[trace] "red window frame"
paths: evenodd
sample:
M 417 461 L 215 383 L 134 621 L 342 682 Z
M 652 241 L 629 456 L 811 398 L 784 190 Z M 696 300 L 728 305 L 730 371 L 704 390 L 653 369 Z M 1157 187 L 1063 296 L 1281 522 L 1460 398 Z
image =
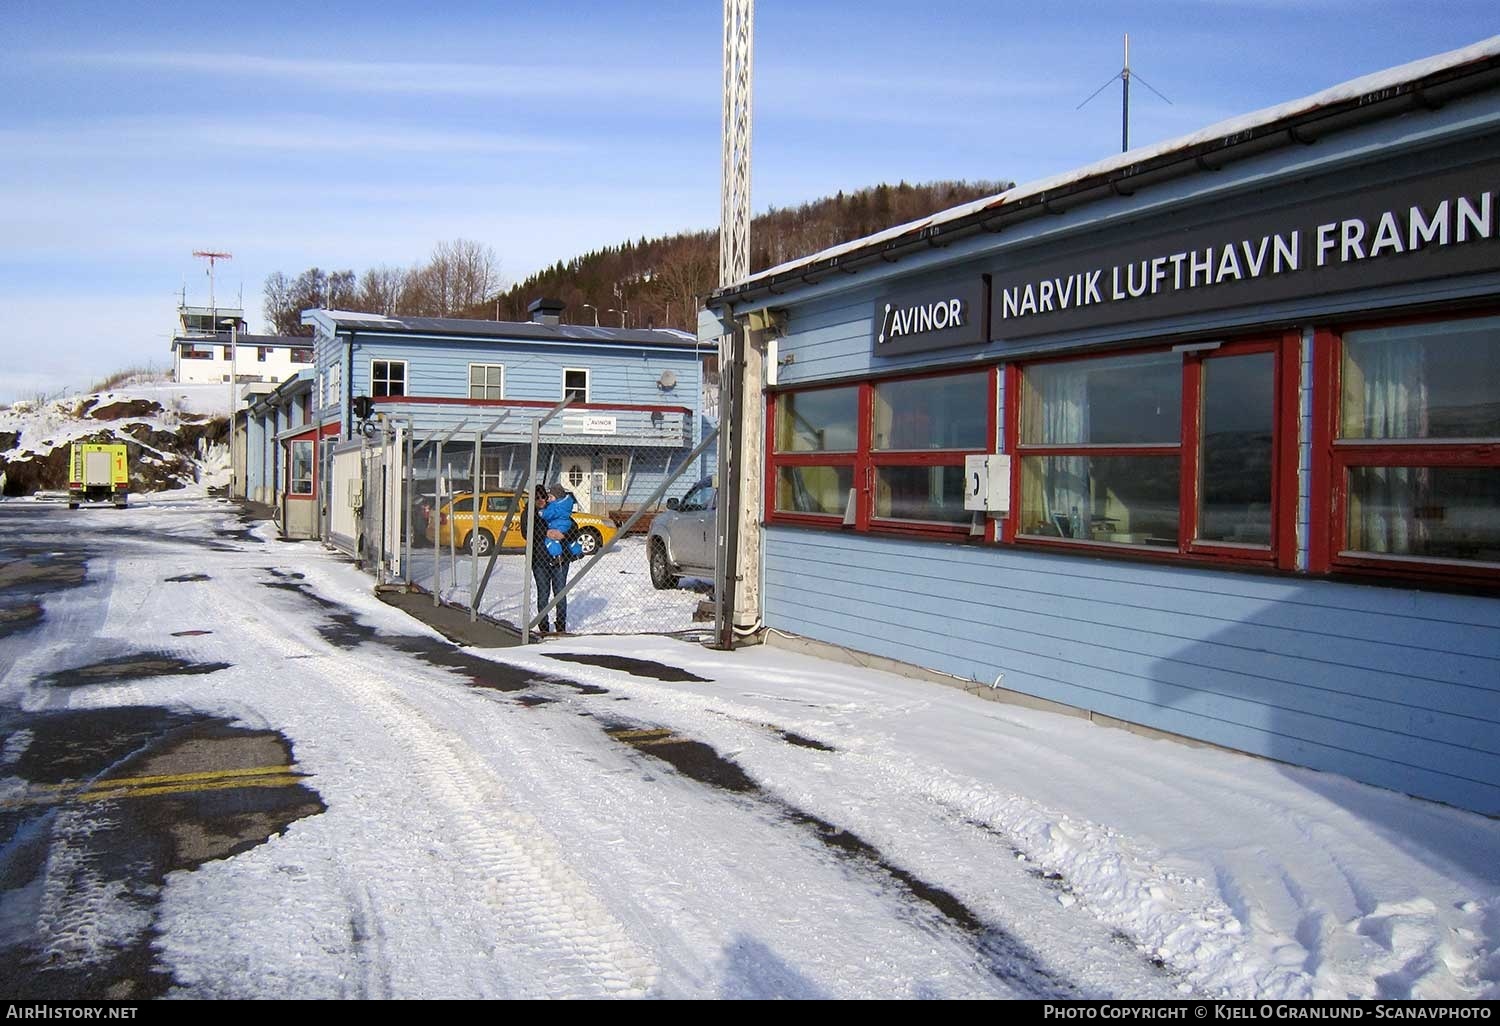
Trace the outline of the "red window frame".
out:
M 1456 321 L 1500 315 L 1494 308 L 1439 315 L 1432 314 L 1356 322 L 1317 330 L 1314 336 L 1314 376 L 1311 485 L 1312 496 L 1308 570 L 1314 574 L 1347 573 L 1399 579 L 1465 583 L 1483 582 L 1495 587 L 1500 574 L 1494 565 L 1406 556 L 1389 557 L 1345 551 L 1348 505 L 1348 470 L 1364 466 L 1405 467 L 1500 467 L 1500 441 L 1476 440 L 1367 441 L 1340 439 L 1344 332 L 1359 330 Z
M 844 514 L 820 514 L 780 511 L 776 508 L 776 495 L 780 468 L 800 466 L 830 466 L 850 468 L 852 485 L 857 494 L 860 489 L 861 454 L 867 451 L 870 437 L 869 408 L 870 399 L 862 383 L 839 382 L 803 388 L 786 388 L 767 394 L 765 425 L 766 478 L 765 519 L 768 523 L 798 524 L 806 526 L 843 527 Z M 778 400 L 782 395 L 801 394 L 850 388 L 856 389 L 857 442 L 855 450 L 778 452 L 776 448 L 776 413 Z M 856 498 L 856 511 L 860 505 Z
M 1172 345 L 1145 346 L 1083 355 L 1069 354 L 1015 362 L 1006 366 L 1006 450 L 1012 455 L 1011 512 L 1004 520 L 1003 539 L 1024 546 L 1075 552 L 1089 551 L 1113 556 L 1272 567 L 1285 570 L 1296 570 L 1296 520 L 1298 492 L 1298 425 L 1301 333 L 1289 332 L 1223 341 L 1212 348 L 1176 350 Z M 1023 401 L 1022 376 L 1026 368 L 1047 364 L 1177 351 L 1181 354 L 1181 423 L 1177 443 L 1154 445 L 1024 445 L 1020 434 Z M 1019 534 L 1023 457 L 1033 455 L 1116 457 L 1175 457 L 1179 467 L 1178 543 L 1176 549 Z M 1273 381 L 1271 502 L 1271 534 L 1268 546 L 1198 540 L 1203 369 L 1210 360 L 1268 352 L 1274 356 Z
M 314 434 L 308 433 L 287 440 L 286 469 L 286 487 L 288 496 L 298 498 L 311 498 L 316 494 L 317 482 L 317 446 Z M 294 490 L 295 482 L 292 475 L 292 469 L 295 465 L 294 449 L 298 445 L 309 445 L 310 473 L 307 492 Z
M 852 382 L 821 383 L 815 386 L 782 388 L 767 394 L 765 425 L 766 478 L 765 485 L 765 524 L 788 524 L 839 529 L 847 527 L 859 532 L 955 539 L 972 538 L 970 525 L 931 523 L 875 517 L 873 513 L 875 476 L 877 467 L 963 466 L 967 455 L 995 452 L 998 429 L 998 370 L 992 366 L 953 368 Z M 960 376 L 986 373 L 986 448 L 955 450 L 873 450 L 875 386 L 901 381 Z M 781 395 L 854 387 L 857 391 L 857 449 L 845 452 L 777 452 L 775 432 L 776 404 Z M 776 510 L 776 487 L 781 466 L 835 466 L 851 468 L 855 505 L 855 523 L 845 526 L 843 514 L 809 514 Z M 986 523 L 985 540 L 994 540 L 994 523 Z

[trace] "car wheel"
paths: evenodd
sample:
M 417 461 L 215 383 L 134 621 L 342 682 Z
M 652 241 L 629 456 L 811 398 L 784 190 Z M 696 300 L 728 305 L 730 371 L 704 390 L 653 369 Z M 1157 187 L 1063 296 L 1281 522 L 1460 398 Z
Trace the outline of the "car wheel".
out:
M 474 541 L 474 551 L 480 556 L 488 556 L 494 548 L 494 536 L 484 529 L 480 529 L 477 533 L 477 541 Z M 464 547 L 468 548 L 471 541 L 475 539 L 476 535 L 472 535 L 465 539 Z
M 591 528 L 586 528 L 579 533 L 577 540 L 583 556 L 590 556 L 599 550 L 602 544 L 602 537 L 599 532 Z
M 666 590 L 678 587 L 678 578 L 672 574 L 670 565 L 664 545 L 659 541 L 655 541 L 651 546 L 649 553 L 649 564 L 651 580 L 654 587 L 659 590 Z

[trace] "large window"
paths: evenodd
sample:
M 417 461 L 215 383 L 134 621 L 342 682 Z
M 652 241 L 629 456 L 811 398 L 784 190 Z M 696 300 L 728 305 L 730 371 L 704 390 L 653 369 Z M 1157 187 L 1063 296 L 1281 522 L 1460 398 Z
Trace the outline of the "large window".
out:
M 1291 564 L 1295 496 L 1295 432 L 1280 426 L 1295 408 L 1296 336 L 1286 339 L 1228 344 L 1200 343 L 1166 350 L 1025 364 L 1015 370 L 1017 495 L 1014 532 L 1017 538 L 1067 545 L 1129 546 L 1149 551 Z
M 371 368 L 372 397 L 401 397 L 407 395 L 407 365 L 405 361 L 372 360 Z
M 784 513 L 842 517 L 848 508 L 859 438 L 860 386 L 848 386 L 779 394 L 774 401 L 772 460 L 773 513 Z
M 1500 561 L 1500 317 L 1491 316 L 1352 330 L 1318 337 L 1321 376 L 1318 423 L 1324 434 L 1314 442 L 1320 459 L 1318 495 L 1328 504 L 1318 511 L 1327 536 L 1315 538 L 1314 569 L 1342 567 L 1492 576 Z
M 964 509 L 964 456 L 992 450 L 995 437 L 993 371 L 985 370 L 779 393 L 770 409 L 770 447 L 769 498 L 772 519 L 848 525 L 866 529 L 966 532 L 973 516 Z
M 504 370 L 503 365 L 469 364 L 469 395 L 470 399 L 495 400 L 503 398 L 503 384 Z

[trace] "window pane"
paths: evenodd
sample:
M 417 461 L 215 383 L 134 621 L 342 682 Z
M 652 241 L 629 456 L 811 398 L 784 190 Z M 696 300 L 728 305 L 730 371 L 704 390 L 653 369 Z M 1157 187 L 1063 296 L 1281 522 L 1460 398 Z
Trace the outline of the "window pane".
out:
M 1273 466 L 1274 377 L 1275 357 L 1271 352 L 1242 356 L 1208 358 L 1203 363 L 1203 381 L 1198 536 L 1200 540 L 1262 545 L 1270 545 Z
M 503 495 L 492 495 L 484 497 L 484 508 L 487 513 L 508 513 L 513 507 L 513 497 L 507 493 Z
M 776 487 L 776 510 L 784 512 L 823 514 L 842 516 L 845 512 L 853 480 L 853 468 L 849 466 L 808 466 L 786 467 L 778 467 Z
M 292 442 L 291 451 L 292 459 L 290 489 L 293 494 L 312 494 L 313 443 L 308 441 Z
M 1021 432 L 1022 444 L 1069 445 L 1096 444 L 1175 444 L 1181 434 L 1181 357 L 1171 352 L 1037 365 L 1025 369 Z
M 1137 456 L 1037 456 L 1022 458 L 1022 487 L 1019 532 L 1025 534 L 1101 542 L 1178 548 L 1180 465 L 1175 457 Z
M 624 480 L 625 462 L 623 458 L 615 457 L 607 457 L 605 463 L 606 470 L 605 475 L 605 492 L 612 494 L 618 494 L 624 491 Z
M 482 385 L 485 383 L 485 368 L 481 365 L 471 365 L 470 370 L 470 382 L 471 386 Z
M 964 469 L 960 466 L 934 467 L 876 467 L 873 515 L 878 518 L 953 523 L 968 523 L 973 514 L 963 508 L 966 494 Z
M 1500 437 L 1500 317 L 1349 332 L 1343 338 L 1341 437 L 1349 439 L 1443 439 Z
M 988 424 L 989 402 L 988 373 L 963 375 L 877 383 L 875 387 L 874 448 L 878 450 L 918 450 L 939 449 L 980 450 L 989 449 Z
M 1500 563 L 1500 467 L 1358 467 L 1349 469 L 1347 545 L 1354 552 Z
M 858 387 L 849 387 L 778 395 L 776 405 L 776 450 L 780 452 L 815 451 L 852 451 L 857 447 L 858 422 Z
M 683 497 L 679 506 L 679 512 L 696 512 L 715 508 L 716 496 L 716 489 L 710 482 L 700 482 Z

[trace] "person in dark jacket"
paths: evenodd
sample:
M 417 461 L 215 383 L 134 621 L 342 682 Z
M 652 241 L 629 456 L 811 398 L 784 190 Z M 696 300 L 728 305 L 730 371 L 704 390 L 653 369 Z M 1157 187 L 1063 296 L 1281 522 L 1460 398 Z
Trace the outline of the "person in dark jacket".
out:
M 532 529 L 537 532 L 533 550 L 532 568 L 537 590 L 537 608 L 543 610 L 554 594 L 560 594 L 567 584 L 569 558 L 577 554 L 577 543 L 569 537 L 576 526 L 571 516 L 577 502 L 561 484 L 553 484 L 549 500 L 546 489 L 539 485 L 533 505 Z M 554 609 L 556 633 L 567 633 L 567 599 L 562 597 Z M 554 628 L 544 619 L 538 626 L 539 633 L 546 633 Z
M 527 529 L 534 539 L 532 546 L 531 566 L 538 610 L 545 608 L 553 593 L 555 562 L 552 556 L 548 553 L 546 544 L 548 527 L 541 513 L 550 501 L 545 486 L 537 484 L 528 513 L 529 524 Z M 545 618 L 536 626 L 537 633 L 547 633 L 551 628 Z M 565 624 L 565 611 L 559 605 L 560 618 Z

